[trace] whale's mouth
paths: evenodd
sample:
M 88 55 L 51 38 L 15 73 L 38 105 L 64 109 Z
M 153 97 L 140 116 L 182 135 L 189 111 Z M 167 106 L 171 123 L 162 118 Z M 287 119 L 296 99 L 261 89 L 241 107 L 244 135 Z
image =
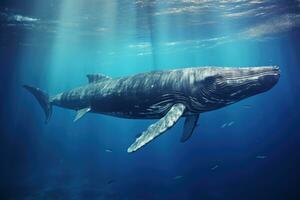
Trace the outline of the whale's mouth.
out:
M 279 67 L 275 66 L 276 67 L 271 66 L 269 67 L 262 67 L 242 68 L 233 70 L 222 78 L 217 81 L 218 88 L 218 92 L 216 92 L 218 95 L 224 97 L 223 99 L 228 99 L 231 101 L 241 99 L 261 93 L 266 91 L 272 88 L 278 81 L 280 77 L 280 71 Z
M 275 85 L 278 81 L 280 77 L 280 71 L 279 67 L 274 67 L 268 72 L 266 72 L 262 74 L 260 74 L 258 80 L 263 84 L 271 86 Z

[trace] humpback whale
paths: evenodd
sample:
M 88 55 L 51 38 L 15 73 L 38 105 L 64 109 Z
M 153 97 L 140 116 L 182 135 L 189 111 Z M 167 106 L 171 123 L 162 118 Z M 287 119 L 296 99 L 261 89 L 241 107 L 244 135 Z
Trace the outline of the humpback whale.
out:
M 227 106 L 251 96 L 264 92 L 270 89 L 278 82 L 280 75 L 279 67 L 275 66 L 264 66 L 260 67 L 194 67 L 171 70 L 142 73 L 131 76 L 116 78 L 112 78 L 102 74 L 87 74 L 88 84 L 50 97 L 46 92 L 32 86 L 24 85 L 24 88 L 34 95 L 46 114 L 46 123 L 51 117 L 53 105 L 77 111 L 74 121 L 76 121 L 88 113 L 98 113 L 118 117 L 136 119 L 158 119 L 158 121 L 148 127 L 133 143 L 127 150 L 128 153 L 136 151 L 171 128 L 181 117 L 185 117 L 182 137 L 181 142 L 187 141 L 191 136 L 197 124 L 200 113 L 215 110 Z

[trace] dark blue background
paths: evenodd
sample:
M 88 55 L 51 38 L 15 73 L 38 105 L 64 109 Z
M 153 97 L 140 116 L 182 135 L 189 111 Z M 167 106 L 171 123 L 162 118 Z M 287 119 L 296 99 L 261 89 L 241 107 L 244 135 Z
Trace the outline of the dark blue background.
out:
M 174 15 L 160 16 L 171 4 L 161 5 L 155 1 L 146 1 L 142 4 L 129 1 L 55 1 L 1 1 L 0 6 L 0 124 L 0 199 L 217 199 L 299 199 L 300 172 L 299 174 L 300 120 L 300 68 L 299 15 L 298 1 L 275 1 L 276 7 L 264 18 L 251 17 L 234 20 L 223 20 L 221 24 L 208 25 L 204 27 L 192 23 L 206 21 L 216 18 L 213 7 L 210 13 L 203 15 L 196 13 L 185 13 L 179 8 L 185 8 L 186 4 L 176 5 L 181 13 Z M 280 65 L 282 74 L 279 84 L 268 92 L 217 111 L 201 114 L 196 132 L 186 144 L 179 143 L 183 120 L 165 134 L 134 154 L 127 154 L 126 149 L 134 140 L 136 135 L 146 129 L 154 120 L 128 120 L 93 114 L 89 114 L 76 123 L 72 122 L 75 112 L 55 107 L 51 122 L 45 126 L 43 112 L 32 96 L 22 89 L 22 84 L 33 84 L 53 94 L 87 83 L 85 75 L 89 73 L 103 73 L 114 77 L 152 70 L 207 65 L 238 66 Z M 286 29 L 256 38 L 242 38 L 234 40 L 238 33 L 286 14 L 297 15 L 290 18 L 294 25 L 282 27 Z M 11 17 L 17 14 L 39 20 L 33 22 L 27 19 L 19 22 Z M 212 44 L 207 39 L 211 35 L 215 38 L 225 36 L 221 43 Z M 221 128 L 222 124 L 235 121 L 231 127 Z M 162 46 L 164 42 L 169 43 L 168 47 Z M 256 156 L 266 156 L 263 159 Z

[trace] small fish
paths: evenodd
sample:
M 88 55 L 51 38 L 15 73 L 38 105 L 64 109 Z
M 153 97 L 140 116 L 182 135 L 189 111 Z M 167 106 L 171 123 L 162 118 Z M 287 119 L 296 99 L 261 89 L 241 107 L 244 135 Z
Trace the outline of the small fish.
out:
M 113 179 L 107 181 L 107 185 L 110 185 L 114 183 L 115 181 L 116 180 L 111 180 Z
M 216 165 L 215 166 L 211 168 L 211 170 L 215 170 L 220 166 Z
M 225 128 L 227 125 L 227 123 L 224 123 L 221 127 L 221 128 Z
M 180 176 L 176 176 L 172 179 L 177 180 L 182 179 L 184 176 L 178 175 Z
M 232 126 L 235 122 L 233 121 L 229 123 L 228 122 L 228 127 Z
M 112 150 L 108 149 L 106 149 L 105 152 L 110 153 L 112 153 Z
M 265 159 L 266 157 L 267 156 L 262 156 L 260 155 L 255 157 L 258 159 Z

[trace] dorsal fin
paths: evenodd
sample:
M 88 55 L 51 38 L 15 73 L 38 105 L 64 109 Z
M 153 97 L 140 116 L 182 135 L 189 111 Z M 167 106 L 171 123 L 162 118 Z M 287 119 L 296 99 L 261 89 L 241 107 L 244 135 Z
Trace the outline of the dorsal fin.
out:
M 111 79 L 111 77 L 101 74 L 88 74 L 87 76 L 89 83 L 94 83 L 102 81 Z

